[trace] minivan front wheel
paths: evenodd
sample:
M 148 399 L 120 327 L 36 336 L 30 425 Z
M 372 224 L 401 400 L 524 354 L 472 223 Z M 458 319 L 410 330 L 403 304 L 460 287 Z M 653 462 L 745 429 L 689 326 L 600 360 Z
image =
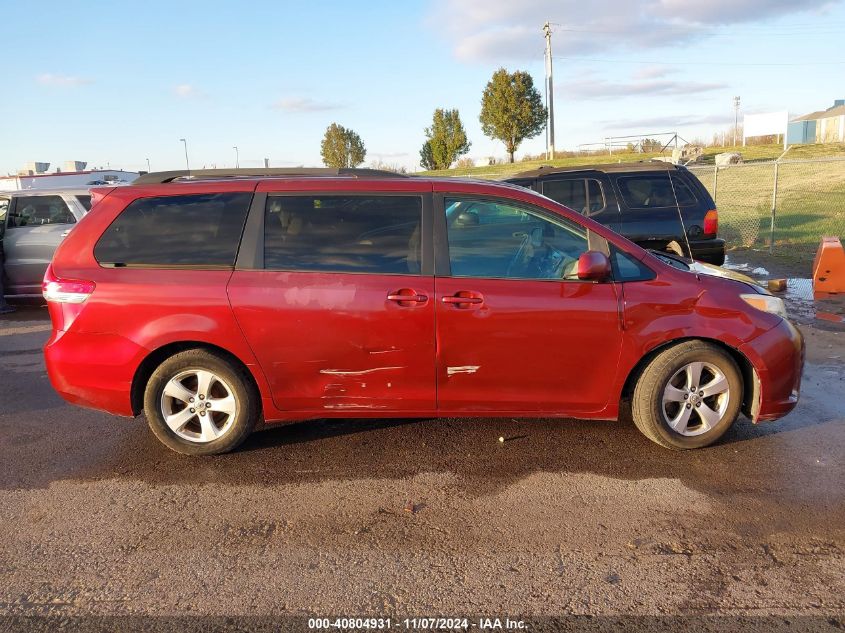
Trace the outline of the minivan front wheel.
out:
M 258 398 L 252 385 L 242 369 L 236 367 L 222 356 L 205 350 L 194 349 L 175 354 L 164 361 L 152 374 L 147 384 L 144 399 L 144 412 L 152 431 L 160 441 L 173 450 L 186 455 L 207 455 L 223 453 L 235 449 L 252 431 L 258 419 Z
M 714 443 L 732 426 L 739 414 L 743 397 L 742 377 L 734 359 L 719 347 L 702 341 L 689 341 L 674 346 L 660 353 L 646 366 L 635 386 L 632 403 L 632 414 L 635 424 L 645 436 L 664 447 L 679 450 L 704 447 Z

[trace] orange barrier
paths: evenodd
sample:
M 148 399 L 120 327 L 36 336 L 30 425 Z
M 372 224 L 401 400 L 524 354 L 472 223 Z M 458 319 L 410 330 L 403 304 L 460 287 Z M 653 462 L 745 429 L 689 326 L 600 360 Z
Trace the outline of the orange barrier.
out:
M 823 298 L 831 294 L 845 293 L 845 251 L 838 237 L 823 237 L 813 263 L 813 290 L 815 298 Z

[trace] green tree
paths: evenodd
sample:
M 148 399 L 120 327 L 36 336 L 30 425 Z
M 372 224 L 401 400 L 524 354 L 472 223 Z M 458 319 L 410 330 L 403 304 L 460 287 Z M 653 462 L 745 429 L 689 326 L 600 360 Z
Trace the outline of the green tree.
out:
M 433 154 L 432 144 L 431 140 L 426 140 L 423 145 L 420 151 L 420 162 L 421 166 L 428 170 L 432 170 L 437 169 L 436 163 Z
M 535 137 L 545 128 L 547 112 L 539 92 L 534 86 L 532 78 L 526 71 L 516 71 L 511 74 L 503 67 L 495 72 L 483 93 L 480 120 L 484 134 L 489 137 L 503 142 L 509 155 L 510 162 L 514 163 L 514 153 L 523 140 Z
M 457 109 L 447 110 L 437 108 L 434 113 L 431 127 L 424 129 L 427 139 L 420 152 L 421 165 L 427 169 L 447 169 L 461 156 L 469 151 L 471 144 L 468 140 Z
M 359 135 L 353 131 L 333 122 L 326 130 L 324 137 L 321 143 L 321 155 L 325 165 L 334 168 L 343 168 L 356 167 L 364 162 L 366 155 L 366 149 Z
M 661 142 L 655 139 L 646 138 L 641 140 L 641 151 L 645 153 L 649 153 L 658 152 L 662 149 L 663 145 Z

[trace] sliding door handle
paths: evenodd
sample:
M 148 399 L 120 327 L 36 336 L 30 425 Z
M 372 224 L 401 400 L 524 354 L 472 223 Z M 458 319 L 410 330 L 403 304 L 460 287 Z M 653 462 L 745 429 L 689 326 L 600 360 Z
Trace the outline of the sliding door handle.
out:
M 428 296 L 411 289 L 404 288 L 394 292 L 392 292 L 387 295 L 387 300 L 393 302 L 397 303 L 401 306 L 407 306 L 417 304 L 425 304 L 428 300 Z
M 469 304 L 480 304 L 484 301 L 482 296 L 477 295 L 476 293 L 461 292 L 451 296 L 442 296 L 441 303 L 455 305 L 459 307 Z

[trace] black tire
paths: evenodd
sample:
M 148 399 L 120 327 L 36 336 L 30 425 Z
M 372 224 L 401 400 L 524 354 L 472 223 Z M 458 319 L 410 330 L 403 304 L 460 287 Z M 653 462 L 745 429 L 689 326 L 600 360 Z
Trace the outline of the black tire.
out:
M 144 396 L 144 412 L 150 428 L 157 438 L 170 449 L 182 454 L 194 456 L 221 454 L 235 449 L 251 434 L 260 416 L 260 398 L 254 385 L 244 369 L 235 365 L 223 356 L 207 350 L 192 349 L 177 353 L 165 360 L 152 374 L 146 385 Z M 206 441 L 185 439 L 172 430 L 165 421 L 162 401 L 165 388 L 172 379 L 186 373 L 190 374 L 191 370 L 211 372 L 219 380 L 214 384 L 216 389 L 225 388 L 226 393 L 230 392 L 236 404 L 236 410 L 230 417 L 222 413 L 222 419 L 226 420 L 225 428 L 217 439 Z M 199 417 L 192 417 L 190 424 L 199 429 Z M 212 420 L 212 413 L 221 420 L 221 413 L 209 411 L 208 416 Z M 190 428 L 187 424 L 185 433 L 191 433 Z M 209 394 L 209 402 L 215 402 Z
M 632 415 L 635 425 L 645 436 L 661 446 L 675 450 L 684 450 L 704 447 L 713 444 L 734 424 L 740 412 L 743 398 L 743 380 L 737 364 L 729 354 L 715 345 L 701 341 L 689 341 L 672 346 L 653 358 L 638 377 L 631 404 Z M 672 401 L 664 405 L 664 391 L 675 376 L 689 364 L 698 362 L 708 364 L 719 370 L 728 384 L 727 401 L 702 398 L 702 405 L 725 407 L 719 421 L 697 435 L 687 435 L 676 431 L 669 425 L 667 409 L 676 406 Z M 690 400 L 685 404 L 679 402 L 675 411 L 681 414 L 681 407 L 685 407 L 691 411 L 688 415 L 690 420 L 697 420 L 699 426 L 691 426 L 692 432 L 706 428 Z M 709 369 L 704 369 L 701 376 L 713 374 Z M 719 399 L 724 396 L 712 396 Z M 687 399 L 685 390 L 681 389 Z

